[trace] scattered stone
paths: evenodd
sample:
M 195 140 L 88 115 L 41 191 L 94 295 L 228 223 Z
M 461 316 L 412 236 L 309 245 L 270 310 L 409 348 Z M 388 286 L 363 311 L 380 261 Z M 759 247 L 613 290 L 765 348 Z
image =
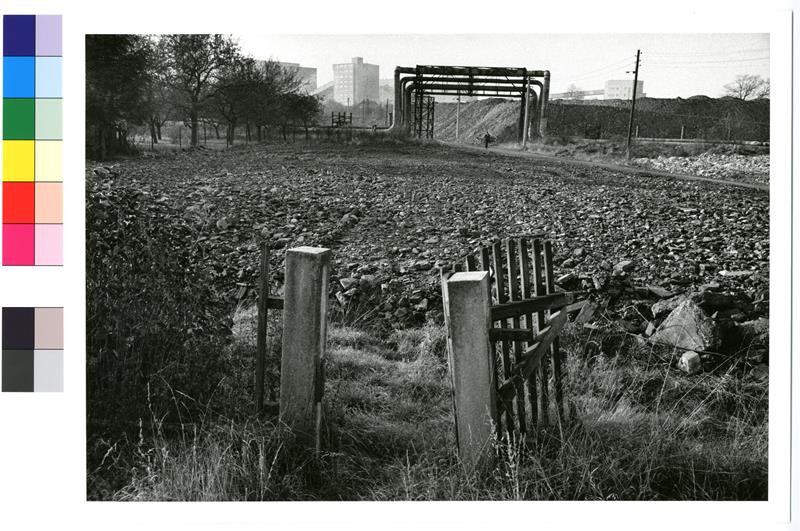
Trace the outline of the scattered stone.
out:
M 556 280 L 556 284 L 561 285 L 563 285 L 562 286 L 567 284 L 576 278 L 575 274 L 571 272 L 561 276 L 557 279 Z
M 597 304 L 589 300 L 583 307 L 578 314 L 575 319 L 575 323 L 580 324 L 588 323 L 594 316 L 598 308 Z
M 650 338 L 652 342 L 676 347 L 688 350 L 714 350 L 719 340 L 718 328 L 714 321 L 697 305 L 690 300 L 685 300 L 670 313 Z
M 216 227 L 220 230 L 227 230 L 230 226 L 230 222 L 227 217 L 224 217 L 219 219 L 216 223 Z
M 747 278 L 751 276 L 756 272 L 753 271 L 748 271 L 744 270 L 738 271 L 733 271 L 721 270 L 718 274 L 723 277 L 739 279 Z
M 673 297 L 674 293 L 662 287 L 653 285 L 646 286 L 650 293 L 661 299 L 668 299 Z
M 361 277 L 361 284 L 362 284 L 366 287 L 370 287 L 376 284 L 377 277 L 374 275 L 370 274 L 366 274 Z
M 686 351 L 681 356 L 678 363 L 678 368 L 682 371 L 690 375 L 698 373 L 702 368 L 701 358 L 700 358 L 699 354 L 693 351 Z
M 350 289 L 358 283 L 358 280 L 352 277 L 346 277 L 348 278 L 343 278 L 339 280 L 339 282 L 343 289 L 346 291 Z
M 635 266 L 633 260 L 624 260 L 619 262 L 615 265 L 613 269 L 615 273 L 620 272 L 629 272 L 633 270 Z
M 419 271 L 425 271 L 429 270 L 433 267 L 433 263 L 429 261 L 423 261 L 425 260 L 421 261 L 418 261 L 413 264 L 413 269 Z

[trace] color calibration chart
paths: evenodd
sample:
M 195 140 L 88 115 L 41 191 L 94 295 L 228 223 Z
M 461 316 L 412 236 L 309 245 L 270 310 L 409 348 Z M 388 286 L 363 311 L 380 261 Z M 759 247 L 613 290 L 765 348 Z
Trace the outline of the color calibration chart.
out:
M 2 312 L 2 382 L 1 386 L 2 392 L 63 392 L 63 308 L 47 307 L 3 307 Z
M 2 266 L 63 266 L 62 113 L 62 39 L 60 15 L 3 15 L 3 106 L 2 221 L 3 225 Z

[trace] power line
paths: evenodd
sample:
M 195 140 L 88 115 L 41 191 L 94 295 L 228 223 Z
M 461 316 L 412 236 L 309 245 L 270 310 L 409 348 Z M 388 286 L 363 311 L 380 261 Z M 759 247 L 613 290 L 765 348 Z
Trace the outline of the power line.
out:
M 706 56 L 725 55 L 734 54 L 757 53 L 764 53 L 770 51 L 769 46 L 765 48 L 756 48 L 744 50 L 728 50 L 720 52 L 709 52 L 687 53 L 661 53 L 655 52 L 647 54 L 652 57 L 662 57 L 666 58 L 675 57 L 697 57 Z
M 685 65 L 699 65 L 716 64 L 739 63 L 770 60 L 770 56 L 764 57 L 724 60 L 693 61 L 671 61 L 663 62 L 653 61 L 651 64 L 655 66 Z
M 592 70 L 583 73 L 572 77 L 572 80 L 576 80 L 585 78 L 590 77 L 594 74 L 610 69 L 622 68 L 626 66 L 626 62 L 629 66 L 633 61 L 629 58 L 624 58 L 608 65 Z

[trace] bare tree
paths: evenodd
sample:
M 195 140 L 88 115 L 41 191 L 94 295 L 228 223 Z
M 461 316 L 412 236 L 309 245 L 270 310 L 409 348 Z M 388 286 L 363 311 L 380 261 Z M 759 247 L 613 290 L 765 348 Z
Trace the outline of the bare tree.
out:
M 759 90 L 756 97 L 759 98 L 767 98 L 767 100 L 770 96 L 770 80 L 768 77 L 764 82 L 762 86 Z
M 205 35 L 178 34 L 162 36 L 162 45 L 166 50 L 166 64 L 172 92 L 176 97 L 175 106 L 186 116 L 191 128 L 191 145 L 198 145 L 198 126 L 201 115 L 215 94 L 215 90 L 219 87 L 218 78 L 224 68 L 230 65 L 239 55 L 237 44 L 228 37 L 221 35 Z
M 582 100 L 584 96 L 580 87 L 573 83 L 567 87 L 566 92 L 567 99 L 574 100 Z
M 725 95 L 739 99 L 746 100 L 759 97 L 764 97 L 763 92 L 765 89 L 768 96 L 769 90 L 769 80 L 756 75 L 743 74 L 736 77 L 734 81 L 724 86 L 725 91 Z

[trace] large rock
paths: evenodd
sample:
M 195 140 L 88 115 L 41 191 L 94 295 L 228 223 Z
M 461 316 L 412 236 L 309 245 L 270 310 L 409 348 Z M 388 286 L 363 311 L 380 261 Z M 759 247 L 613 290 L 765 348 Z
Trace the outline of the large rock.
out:
M 685 300 L 674 309 L 661 324 L 651 338 L 652 342 L 673 346 L 692 351 L 706 351 L 715 349 L 719 339 L 718 327 L 711 318 L 696 304 L 690 300 Z
M 657 319 L 659 319 L 667 315 L 689 298 L 687 296 L 682 294 L 668 299 L 659 301 L 653 304 L 651 308 L 653 316 Z

